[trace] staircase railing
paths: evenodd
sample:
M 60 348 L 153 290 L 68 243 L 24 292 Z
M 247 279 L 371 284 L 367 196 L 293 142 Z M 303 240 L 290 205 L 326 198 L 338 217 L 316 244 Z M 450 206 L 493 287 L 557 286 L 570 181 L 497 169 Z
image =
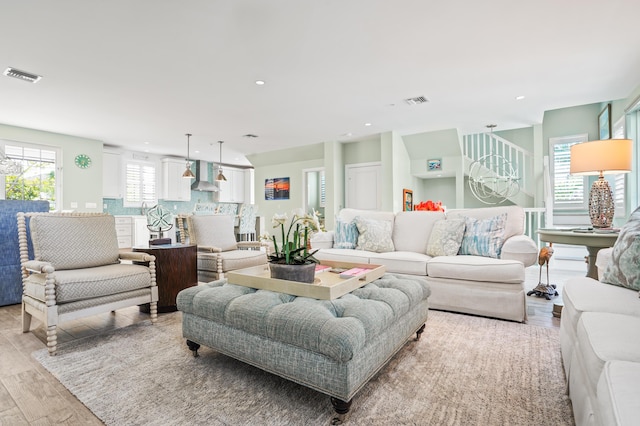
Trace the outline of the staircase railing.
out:
M 492 133 L 483 133 L 479 134 L 463 135 L 463 155 L 474 161 L 488 155 L 498 155 L 502 157 L 512 165 L 519 179 L 520 190 L 529 195 L 534 194 L 533 171 L 533 157 L 531 153 L 507 140 Z M 498 175 L 503 172 L 500 168 L 500 164 L 496 162 L 491 162 L 494 166 L 494 170 L 490 170 Z
M 548 220 L 546 209 L 547 208 L 542 207 L 538 208 L 524 208 L 525 214 L 525 229 L 524 234 L 528 236 L 534 240 L 539 248 L 541 248 L 541 243 L 539 239 L 538 235 L 536 231 L 541 228 L 545 228 L 550 226 Z

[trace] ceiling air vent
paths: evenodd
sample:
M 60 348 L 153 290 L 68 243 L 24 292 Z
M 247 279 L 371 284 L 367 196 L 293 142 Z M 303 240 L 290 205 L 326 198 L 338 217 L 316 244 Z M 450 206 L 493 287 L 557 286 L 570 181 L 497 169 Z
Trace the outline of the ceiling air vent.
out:
M 248 138 L 258 138 L 258 136 L 254 134 L 246 134 L 244 135 L 243 136 L 243 137 Z
M 405 102 L 410 105 L 416 105 L 429 102 L 429 101 L 426 97 L 422 96 L 418 96 L 420 97 L 417 97 L 405 99 Z
M 9 67 L 4 71 L 4 75 L 33 83 L 38 82 L 42 77 L 38 75 L 27 72 L 10 67 Z

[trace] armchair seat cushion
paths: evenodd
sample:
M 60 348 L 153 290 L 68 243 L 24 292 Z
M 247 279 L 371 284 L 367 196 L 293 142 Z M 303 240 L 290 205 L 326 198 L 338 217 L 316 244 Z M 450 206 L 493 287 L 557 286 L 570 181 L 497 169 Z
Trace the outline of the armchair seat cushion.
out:
M 225 272 L 240 269 L 261 265 L 267 263 L 267 257 L 265 252 L 254 250 L 235 250 L 219 253 L 219 255 L 222 260 L 222 271 Z
M 134 290 L 149 288 L 151 284 L 151 278 L 148 267 L 140 265 L 120 264 L 113 264 L 104 266 L 74 270 L 55 271 L 56 291 L 56 303 L 59 304 L 128 292 Z M 45 274 L 31 274 L 25 283 L 25 294 L 40 301 L 45 302 Z
M 265 252 L 254 250 L 234 250 L 225 252 L 217 253 L 198 252 L 197 266 L 198 270 L 210 271 L 214 272 L 218 271 L 217 262 L 218 255 L 222 261 L 222 272 L 226 272 L 260 265 L 267 263 L 267 258 Z

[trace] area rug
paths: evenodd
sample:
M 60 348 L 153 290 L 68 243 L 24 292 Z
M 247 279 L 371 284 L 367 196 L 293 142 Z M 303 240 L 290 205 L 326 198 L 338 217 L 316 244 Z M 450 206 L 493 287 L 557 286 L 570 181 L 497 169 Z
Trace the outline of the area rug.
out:
M 181 336 L 181 314 L 177 311 L 155 325 L 145 322 L 104 334 L 59 345 L 57 357 L 50 357 L 44 349 L 32 355 L 98 417 L 108 425 L 328 425 L 334 416 L 329 397 L 202 347 L 198 358 L 193 357 Z M 558 330 L 485 318 L 435 311 L 430 311 L 425 332 L 420 341 L 411 341 L 354 397 L 351 411 L 344 421 L 349 425 L 574 425 L 561 364 Z

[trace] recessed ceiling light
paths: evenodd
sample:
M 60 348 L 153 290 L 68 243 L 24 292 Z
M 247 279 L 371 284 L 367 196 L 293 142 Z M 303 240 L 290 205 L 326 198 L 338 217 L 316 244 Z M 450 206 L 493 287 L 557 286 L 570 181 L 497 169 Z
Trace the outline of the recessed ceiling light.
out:
M 368 127 L 372 125 L 371 123 L 365 123 L 364 125 Z
M 342 136 L 348 137 L 353 136 L 353 133 L 352 132 L 348 132 L 341 135 Z
M 525 96 L 521 95 L 520 96 L 516 96 L 515 99 L 517 100 L 521 100 L 525 99 Z
M 149 145 L 151 143 L 147 141 L 143 143 L 146 145 Z
M 265 81 L 261 80 L 256 80 L 255 83 L 257 85 L 264 85 L 265 83 Z
M 17 69 L 12 67 L 8 67 L 4 72 L 4 75 L 15 78 L 32 83 L 38 82 L 42 77 L 38 75 Z

